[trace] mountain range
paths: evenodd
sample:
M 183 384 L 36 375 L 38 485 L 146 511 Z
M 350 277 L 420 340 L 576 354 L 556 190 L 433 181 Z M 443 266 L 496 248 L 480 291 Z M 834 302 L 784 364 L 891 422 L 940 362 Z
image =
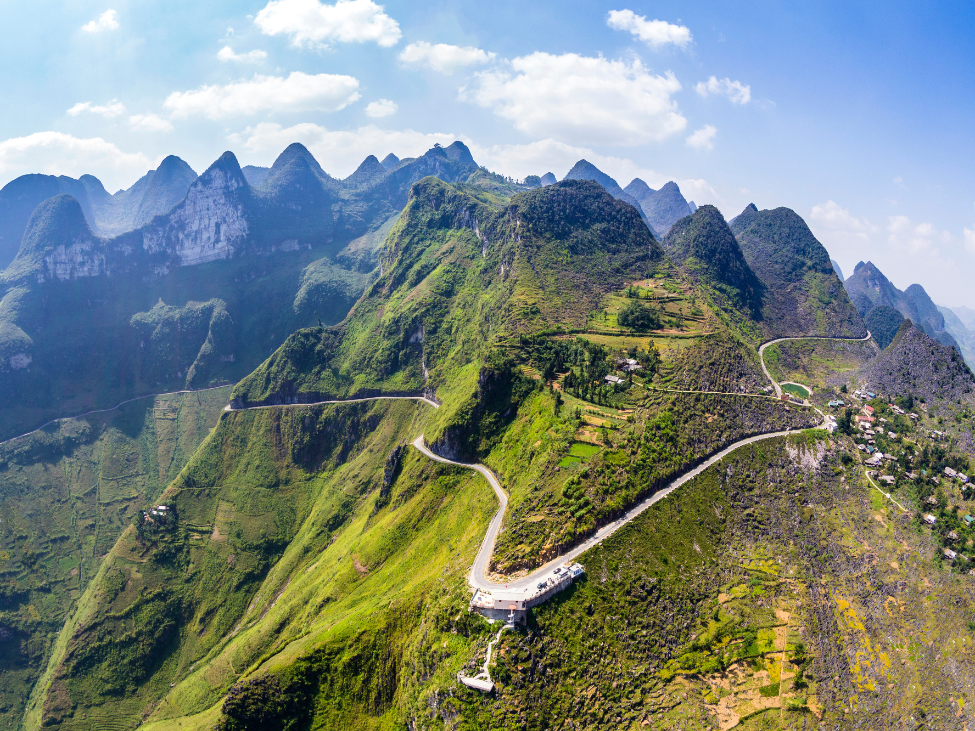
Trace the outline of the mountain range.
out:
M 858 262 L 852 274 L 843 284 L 852 302 L 872 332 L 876 330 L 878 343 L 884 348 L 893 338 L 902 319 L 909 319 L 931 337 L 945 345 L 957 347 L 956 341 L 946 329 L 943 315 L 920 285 L 914 283 L 904 291 L 897 289 L 876 266 L 869 262 Z
M 624 188 L 583 159 L 559 182 L 550 172 L 518 183 L 480 167 L 461 142 L 412 158 L 368 156 L 346 179 L 333 178 L 301 144 L 287 147 L 270 168 L 244 167 L 227 151 L 197 178 L 172 157 L 147 179 L 138 210 L 156 210 L 177 180 L 188 181 L 178 201 L 144 221 L 124 207 L 128 230 L 107 233 L 87 198 L 59 178 L 24 220 L 15 256 L 0 278 L 0 723 L 22 728 L 187 730 L 641 728 L 898 728 L 907 717 L 944 729 L 967 721 L 974 594 L 965 558 L 975 559 L 974 499 L 948 469 L 970 473 L 975 465 L 975 378 L 954 347 L 935 336 L 956 327 L 916 285 L 901 293 L 869 262 L 844 282 L 825 249 L 794 210 L 748 207 L 729 222 L 715 206 L 689 204 L 672 182 L 655 192 L 637 178 Z M 529 581 L 546 565 L 561 593 L 528 609 L 526 626 L 486 623 L 472 597 L 471 568 L 481 551 L 493 586 Z M 574 582 L 560 578 L 568 554 L 584 569 Z
M 318 322 L 340 322 L 372 276 L 380 244 L 406 202 L 412 183 L 430 174 L 452 181 L 468 179 L 481 173 L 466 148 L 459 142 L 446 148 L 436 147 L 415 160 L 400 161 L 388 172 L 371 156 L 343 182 L 330 177 L 302 145 L 291 145 L 278 157 L 258 188 L 249 184 L 232 152 L 224 154 L 188 186 L 176 204 L 137 228 L 114 236 L 99 236 L 77 197 L 61 193 L 36 205 L 25 227 L 17 254 L 0 277 L 0 408 L 3 437 L 26 431 L 58 415 L 101 408 L 141 394 L 238 380 L 266 357 L 292 330 Z M 172 180 L 188 181 L 187 166 L 169 157 L 159 169 L 126 192 L 130 204 L 142 190 L 138 211 L 156 211 L 162 198 L 152 191 L 173 190 Z

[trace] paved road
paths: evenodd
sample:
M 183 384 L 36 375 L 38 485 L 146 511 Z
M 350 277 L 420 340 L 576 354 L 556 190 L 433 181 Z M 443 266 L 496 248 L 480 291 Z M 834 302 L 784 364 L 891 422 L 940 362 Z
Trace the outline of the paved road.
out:
M 780 386 L 771 376 L 764 362 L 764 350 L 771 345 L 786 341 L 795 340 L 833 340 L 857 342 L 864 342 L 869 340 L 872 336 L 869 329 L 865 338 L 848 338 L 817 336 L 808 336 L 786 337 L 775 339 L 762 344 L 759 348 L 760 363 L 766 376 L 775 388 L 776 396 L 782 396 L 782 390 Z
M 633 507 L 619 519 L 601 528 L 590 538 L 523 577 L 504 583 L 495 583 L 488 580 L 486 573 L 508 504 L 508 496 L 492 471 L 482 464 L 456 462 L 435 454 L 426 446 L 422 435 L 412 442 L 414 447 L 431 460 L 475 470 L 484 476 L 492 488 L 499 502 L 499 507 L 489 525 L 469 574 L 469 582 L 473 588 L 489 591 L 500 588 L 521 589 L 531 586 L 555 567 L 572 561 L 594 546 L 599 544 L 650 507 L 693 478 L 741 447 L 761 441 L 791 434 L 792 429 L 753 436 L 735 442 L 677 478 L 663 488 Z M 250 407 L 245 408 L 271 408 L 305 406 L 391 399 L 405 399 L 421 401 L 437 408 L 437 403 L 423 396 L 379 396 L 357 399 L 324 401 L 313 404 L 290 404 Z M 829 338 L 820 336 L 781 338 L 764 343 L 758 351 L 763 370 L 780 396 L 782 390 L 766 369 L 764 361 L 764 350 L 767 346 L 788 340 L 804 340 L 808 339 L 865 341 L 871 338 L 869 331 L 865 338 Z M 827 425 L 825 421 L 816 428 L 823 429 Z M 741 396 L 748 394 L 729 393 L 725 395 Z M 812 407 L 822 416 L 822 412 Z
M 492 555 L 496 539 L 501 527 L 508 503 L 508 497 L 494 473 L 484 465 L 476 464 L 455 462 L 435 454 L 426 447 L 422 434 L 412 443 L 415 448 L 430 459 L 440 462 L 475 470 L 485 477 L 497 496 L 499 503 L 499 507 L 491 521 L 469 574 L 469 580 L 472 587 L 487 590 L 505 585 L 493 584 L 486 579 L 485 574 Z M 519 582 L 514 582 L 507 586 L 514 586 Z
M 413 446 L 426 456 L 437 461 L 476 470 L 487 478 L 499 499 L 500 506 L 489 526 L 469 575 L 471 587 L 487 591 L 500 588 L 519 589 L 533 586 L 542 575 L 546 574 L 556 567 L 572 561 L 594 546 L 599 544 L 650 507 L 690 480 L 701 474 L 711 466 L 741 447 L 761 441 L 790 434 L 793 429 L 749 437 L 736 442 L 717 453 L 701 464 L 672 481 L 667 486 L 637 504 L 620 518 L 602 528 L 587 540 L 543 565 L 526 576 L 504 583 L 495 583 L 488 580 L 485 574 L 507 505 L 507 496 L 493 473 L 485 465 L 455 462 L 434 454 L 424 445 L 422 436 L 413 442 Z M 825 423 L 815 428 L 826 428 Z
M 245 407 L 241 409 L 234 409 L 229 403 L 224 409 L 224 411 L 234 411 L 251 410 L 275 408 L 288 408 L 305 407 L 323 405 L 342 404 L 364 402 L 383 400 L 410 400 L 421 401 L 435 408 L 439 408 L 439 404 L 432 400 L 424 396 L 391 396 L 385 396 L 365 397 L 340 400 L 329 400 L 305 403 L 279 404 L 252 406 Z

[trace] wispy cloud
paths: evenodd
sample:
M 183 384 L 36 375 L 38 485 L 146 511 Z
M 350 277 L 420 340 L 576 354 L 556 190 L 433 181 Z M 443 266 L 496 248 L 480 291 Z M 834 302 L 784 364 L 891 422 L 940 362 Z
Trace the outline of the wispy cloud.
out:
M 108 9 L 97 18 L 82 26 L 81 30 L 90 33 L 99 33 L 103 31 L 109 31 L 119 29 L 118 14 L 114 9 Z
M 379 118 L 390 116 L 394 114 L 398 111 L 398 105 L 393 101 L 386 99 L 381 99 L 367 104 L 365 112 L 368 117 Z
M 174 128 L 172 123 L 168 120 L 155 114 L 133 115 L 129 117 L 129 123 L 132 128 L 156 132 L 166 132 L 170 131 Z
M 90 102 L 78 102 L 66 111 L 71 116 L 77 116 L 84 113 L 89 113 L 101 115 L 108 118 L 119 116 L 125 112 L 125 106 L 115 98 L 106 104 L 102 105 L 97 105 Z
M 495 59 L 495 53 L 485 51 L 475 47 L 463 47 L 445 44 L 431 44 L 423 41 L 409 44 L 400 54 L 399 59 L 406 64 L 427 67 L 444 74 L 451 74 L 458 69 L 473 65 L 483 65 Z
M 383 47 L 394 46 L 400 39 L 402 34 L 398 22 L 385 13 L 383 7 L 370 0 L 339 0 L 333 6 L 315 0 L 273 0 L 257 14 L 254 22 L 263 33 L 269 35 L 288 35 L 293 46 L 322 46 L 332 42 L 374 42 Z
M 707 81 L 698 82 L 694 90 L 701 96 L 705 98 L 710 95 L 720 95 L 725 96 L 733 103 L 742 105 L 748 103 L 751 98 L 751 91 L 749 85 L 745 85 L 735 79 L 733 82 L 730 78 L 718 79 L 712 75 Z
M 4 182 L 22 173 L 43 173 L 76 177 L 85 173 L 96 174 L 109 189 L 114 189 L 128 183 L 151 167 L 151 160 L 143 153 L 125 153 L 114 144 L 99 137 L 91 138 L 80 138 L 56 131 L 44 131 L 21 137 L 0 141 L 0 182 Z
M 264 61 L 267 57 L 267 53 L 262 50 L 254 50 L 244 53 L 236 53 L 231 46 L 227 45 L 220 50 L 217 55 L 218 60 L 225 62 L 248 63 L 258 63 Z
M 687 46 L 692 40 L 691 32 L 687 27 L 673 24 L 660 20 L 649 20 L 644 16 L 636 15 L 631 9 L 609 11 L 606 22 L 611 29 L 630 32 L 632 35 L 655 49 L 671 44 L 682 48 Z
M 715 126 L 709 124 L 695 131 L 685 139 L 687 145 L 695 149 L 702 150 L 711 150 L 714 146 L 714 140 L 717 131 Z
M 201 116 L 213 119 L 249 115 L 270 111 L 316 111 L 333 112 L 343 108 L 359 99 L 359 81 L 352 76 L 325 74 L 310 75 L 302 72 L 293 72 L 287 77 L 255 75 L 252 79 L 221 85 L 202 86 L 198 89 L 184 92 L 172 92 L 163 104 L 173 118 Z

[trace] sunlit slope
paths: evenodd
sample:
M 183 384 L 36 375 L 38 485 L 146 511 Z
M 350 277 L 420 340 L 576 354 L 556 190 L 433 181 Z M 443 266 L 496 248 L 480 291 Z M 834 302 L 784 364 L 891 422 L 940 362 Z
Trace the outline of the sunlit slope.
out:
M 291 337 L 270 359 L 234 388 L 234 403 L 241 405 L 389 393 L 418 393 L 425 389 L 449 392 L 463 376 L 459 371 L 484 359 L 488 352 L 507 338 L 521 333 L 584 327 L 588 312 L 598 306 L 604 295 L 645 274 L 663 258 L 661 250 L 635 209 L 610 197 L 601 187 L 589 181 L 569 181 L 517 195 L 504 206 L 476 189 L 452 186 L 428 177 L 414 187 L 410 201 L 382 251 L 382 276 L 371 285 L 345 322 L 335 328 L 302 330 Z

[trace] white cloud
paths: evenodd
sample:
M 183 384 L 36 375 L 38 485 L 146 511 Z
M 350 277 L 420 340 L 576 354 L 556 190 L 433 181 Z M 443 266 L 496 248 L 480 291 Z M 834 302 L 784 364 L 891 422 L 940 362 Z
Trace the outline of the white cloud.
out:
M 386 99 L 381 99 L 367 104 L 365 111 L 366 115 L 370 117 L 377 118 L 385 117 L 395 114 L 398 109 L 398 105 L 393 101 Z
M 340 178 L 351 174 L 367 155 L 373 154 L 380 158 L 391 152 L 402 158 L 421 155 L 437 143 L 446 146 L 459 138 L 451 133 L 423 133 L 410 130 L 385 130 L 371 124 L 354 130 L 330 130 L 314 123 L 303 123 L 288 127 L 273 123 L 264 122 L 247 128 L 241 133 L 229 136 L 231 144 L 240 145 L 248 152 L 254 155 L 254 164 L 270 164 L 279 153 L 293 142 L 301 142 L 311 151 L 322 166 L 330 174 Z
M 695 131 L 685 139 L 687 145 L 693 148 L 700 150 L 704 149 L 709 150 L 713 149 L 714 145 L 713 141 L 716 135 L 717 130 L 714 126 L 709 124 Z
M 159 132 L 166 132 L 171 131 L 174 127 L 170 121 L 155 114 L 147 114 L 141 115 L 137 114 L 129 117 L 130 126 L 134 129 L 138 129 Z
M 695 89 L 698 94 L 703 97 L 713 94 L 726 96 L 734 103 L 743 105 L 749 102 L 751 98 L 750 86 L 742 84 L 739 80 L 732 81 L 729 77 L 719 80 L 715 76 L 711 76 L 707 81 L 698 82 Z
M 125 112 L 125 106 L 115 98 L 104 105 L 96 105 L 90 102 L 78 102 L 66 111 L 70 116 L 77 116 L 83 113 L 88 113 L 99 114 L 105 117 L 110 118 L 115 117 Z
M 119 24 L 117 18 L 117 11 L 110 9 L 103 13 L 95 20 L 93 20 L 82 26 L 82 30 L 89 33 L 98 33 L 107 30 L 115 30 L 119 28 Z
M 426 66 L 440 73 L 451 74 L 455 71 L 466 66 L 486 64 L 494 59 L 496 54 L 473 47 L 463 47 L 445 44 L 431 44 L 423 41 L 409 44 L 400 54 L 399 59 L 406 64 Z
M 256 63 L 261 62 L 266 59 L 267 53 L 262 50 L 254 50 L 244 53 L 235 53 L 231 46 L 227 45 L 220 50 L 217 55 L 218 60 L 226 62 L 249 63 Z
M 810 219 L 815 226 L 867 243 L 871 242 L 871 236 L 879 231 L 878 227 L 865 218 L 858 217 L 832 200 L 827 200 L 826 202 L 812 207 Z
M 673 74 L 654 75 L 636 59 L 630 62 L 571 54 L 555 55 L 538 52 L 510 61 L 512 71 L 494 70 L 477 73 L 471 85 L 461 89 L 461 97 L 492 109 L 496 115 L 511 120 L 517 129 L 531 135 L 549 137 L 573 144 L 637 145 L 662 140 L 685 129 L 686 121 L 671 97 L 682 87 Z
M 323 46 L 331 42 L 374 42 L 383 47 L 394 46 L 402 36 L 398 22 L 383 12 L 383 7 L 370 0 L 339 0 L 333 5 L 324 4 L 316 0 L 273 0 L 257 14 L 254 22 L 263 33 L 269 35 L 289 35 L 293 46 Z
M 655 49 L 668 44 L 673 44 L 679 47 L 685 47 L 693 40 L 688 27 L 671 24 L 660 20 L 647 20 L 645 16 L 639 16 L 629 9 L 609 11 L 606 22 L 608 26 L 613 29 L 630 32 L 633 36 L 646 43 Z
M 633 179 L 638 177 L 657 190 L 670 180 L 676 181 L 685 197 L 700 204 L 710 203 L 722 208 L 727 208 L 725 201 L 707 181 L 702 179 L 687 179 L 643 167 L 631 159 L 600 154 L 587 147 L 570 145 L 550 139 L 528 143 L 485 146 L 472 142 L 468 144 L 476 161 L 491 170 L 520 179 L 532 174 L 540 175 L 552 171 L 560 180 L 579 159 L 585 159 L 615 179 L 623 188 Z
M 886 228 L 888 235 L 888 244 L 899 251 L 913 256 L 919 254 L 939 254 L 939 244 L 950 244 L 954 238 L 948 231 L 940 231 L 932 224 L 928 222 L 917 224 L 913 223 L 909 217 L 901 215 L 888 217 L 888 224 Z
M 101 138 L 79 138 L 59 132 L 47 131 L 0 141 L 0 185 L 24 173 L 42 173 L 76 177 L 86 173 L 97 175 L 110 191 L 129 184 L 132 180 L 145 173 L 152 165 L 152 161 L 143 153 L 124 153 L 115 145 Z
M 287 78 L 256 75 L 251 80 L 243 80 L 222 86 L 214 85 L 184 92 L 172 92 L 163 104 L 175 119 L 193 116 L 203 116 L 213 119 L 241 115 L 250 115 L 265 111 L 319 111 L 332 112 L 342 109 L 360 98 L 358 91 L 359 81 L 351 76 L 326 74 L 310 75 L 300 72 L 292 72 Z

